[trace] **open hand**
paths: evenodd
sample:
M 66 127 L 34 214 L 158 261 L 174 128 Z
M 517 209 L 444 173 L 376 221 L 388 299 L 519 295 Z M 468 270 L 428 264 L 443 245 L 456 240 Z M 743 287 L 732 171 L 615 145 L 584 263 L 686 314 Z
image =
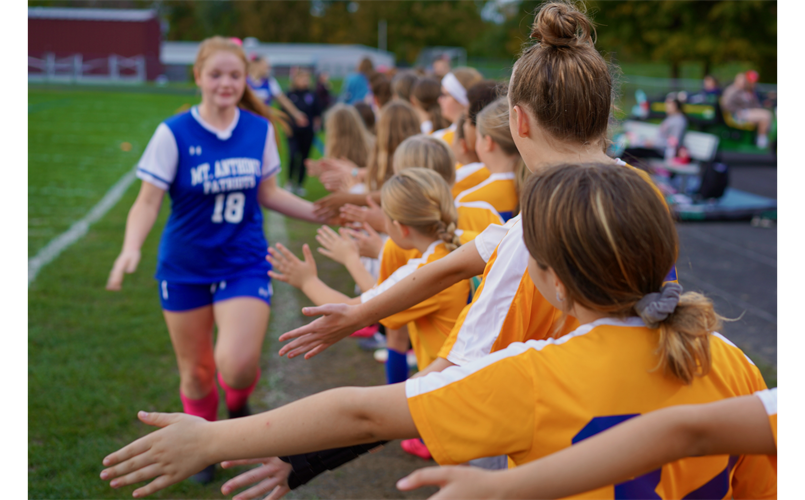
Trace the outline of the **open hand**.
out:
M 337 192 L 326 196 L 318 200 L 314 203 L 314 215 L 322 219 L 330 219 L 339 216 L 339 208 L 349 201 L 351 196 L 349 193 L 341 192 Z
M 347 228 L 342 228 L 339 232 L 348 234 L 356 242 L 360 256 L 367 257 L 375 259 L 379 258 L 383 248 L 384 242 L 383 238 L 367 223 L 363 223 L 362 226 L 363 231 Z
M 457 500 L 472 499 L 492 499 L 501 498 L 502 488 L 496 483 L 501 472 L 493 472 L 475 467 L 463 466 L 446 466 L 442 467 L 430 467 L 417 470 L 397 482 L 397 488 L 402 491 L 408 491 L 426 486 L 439 486 L 441 490 L 429 498 L 429 500 L 444 500 L 453 499 Z
M 367 223 L 373 227 L 376 231 L 384 231 L 385 227 L 385 222 L 381 207 L 373 200 L 371 196 L 366 196 L 367 207 L 360 207 L 350 204 L 346 204 L 340 208 L 341 216 L 348 221 L 353 222 Z
M 283 346 L 279 352 L 280 356 L 288 355 L 289 359 L 305 353 L 305 359 L 309 359 L 340 340 L 347 337 L 353 332 L 369 324 L 360 318 L 357 312 L 359 307 L 345 304 L 326 304 L 318 307 L 306 307 L 302 309 L 302 313 L 307 316 L 322 316 L 309 324 L 288 332 L 279 337 L 280 341 L 294 340 Z
M 327 226 L 323 226 L 318 229 L 316 239 L 322 247 L 318 249 L 320 253 L 341 264 L 346 265 L 350 259 L 357 259 L 360 257 L 358 245 L 343 228 L 337 233 Z
M 101 480 L 111 480 L 110 486 L 116 488 L 156 478 L 148 484 L 133 491 L 133 497 L 139 498 L 153 493 L 187 478 L 210 465 L 210 458 L 206 456 L 201 437 L 208 422 L 202 418 L 181 413 L 148 413 L 140 411 L 138 417 L 143 423 L 163 428 L 141 438 L 104 458 L 103 463 L 107 468 L 101 472 Z
M 271 278 L 288 283 L 296 288 L 301 289 L 308 281 L 317 277 L 317 271 L 315 261 L 308 245 L 304 244 L 302 249 L 304 258 L 304 261 L 299 260 L 293 253 L 281 244 L 277 242 L 276 249 L 273 246 L 268 249 L 269 254 L 266 258 L 272 265 L 273 269 L 268 273 Z
M 122 284 L 124 277 L 124 273 L 130 274 L 136 271 L 141 255 L 140 250 L 123 250 L 119 256 L 115 260 L 106 285 L 106 289 L 112 291 L 117 291 L 121 289 Z
M 322 172 L 319 178 L 327 191 L 332 192 L 347 191 L 354 183 L 354 178 L 351 174 L 342 172 L 338 170 L 327 170 Z
M 224 495 L 228 495 L 233 491 L 257 483 L 249 489 L 234 496 L 232 500 L 250 500 L 263 497 L 266 493 L 271 492 L 264 500 L 278 500 L 290 491 L 288 484 L 288 478 L 293 466 L 275 457 L 226 461 L 221 463 L 222 468 L 226 469 L 237 466 L 255 464 L 261 464 L 261 466 L 250 470 L 239 475 L 228 481 L 222 486 L 221 491 Z

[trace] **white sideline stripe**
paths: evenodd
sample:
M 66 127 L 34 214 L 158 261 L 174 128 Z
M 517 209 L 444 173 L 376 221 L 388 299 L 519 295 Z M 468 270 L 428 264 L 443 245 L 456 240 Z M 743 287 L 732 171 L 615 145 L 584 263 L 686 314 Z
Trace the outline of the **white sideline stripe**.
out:
M 67 248 L 87 234 L 89 227 L 105 215 L 120 199 L 128 188 L 136 178 L 136 167 L 127 173 L 111 187 L 100 201 L 90 211 L 87 215 L 73 225 L 66 231 L 52 240 L 33 257 L 28 260 L 28 287 L 34 281 L 41 268 L 53 261 Z

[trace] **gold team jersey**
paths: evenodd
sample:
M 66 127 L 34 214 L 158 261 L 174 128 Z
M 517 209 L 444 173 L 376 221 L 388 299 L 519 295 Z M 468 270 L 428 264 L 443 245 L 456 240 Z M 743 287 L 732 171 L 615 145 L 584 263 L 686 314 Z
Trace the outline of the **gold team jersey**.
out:
M 451 189 L 452 195 L 454 199 L 464 191 L 472 188 L 489 178 L 491 174 L 483 163 L 476 162 L 463 165 L 457 164 L 456 168 L 455 181 Z
M 515 174 L 511 172 L 491 174 L 487 179 L 475 186 L 458 194 L 455 198 L 456 204 L 465 204 L 471 202 L 487 202 L 495 209 L 504 221 L 510 220 L 518 206 L 519 200 L 519 196 L 515 184 Z
M 454 138 L 455 132 L 457 127 L 455 123 L 452 123 L 449 127 L 435 131 L 431 135 L 434 137 L 441 139 L 446 142 L 448 146 L 452 145 Z
M 657 368 L 659 331 L 647 328 L 639 317 L 623 319 L 605 318 L 582 326 L 562 338 L 519 343 L 463 366 L 457 366 L 405 382 L 408 405 L 416 427 L 435 460 L 442 465 L 464 463 L 475 458 L 505 455 L 517 466 L 559 451 L 633 417 L 666 407 L 683 404 L 700 404 L 753 393 L 766 388 L 760 372 L 742 351 L 716 332 L 710 336 L 712 368 L 709 374 L 685 385 Z M 740 498 L 776 498 L 776 473 L 767 457 L 755 455 L 733 456 L 721 455 L 682 459 L 625 482 L 591 491 L 573 498 L 619 499 Z
M 466 306 L 470 288 L 468 280 L 463 280 L 455 284 L 410 308 L 385 318 L 380 321 L 386 328 L 397 329 L 407 324 L 412 345 L 416 356 L 419 369 L 423 369 L 436 359 L 440 348 L 450 332 L 462 309 Z M 420 267 L 444 257 L 450 253 L 444 242 L 434 241 L 421 257 L 412 259 L 377 286 L 361 295 L 361 302 L 369 300 Z
M 769 418 L 769 422 L 775 443 L 775 447 L 777 447 L 777 388 L 760 391 L 754 394 L 759 397 L 765 408 Z M 775 454 L 774 456 L 769 456 L 769 459 L 776 473 L 777 469 L 777 458 Z
M 560 325 L 561 312 L 544 299 L 536 288 L 527 272 L 529 254 L 523 240 L 523 228 L 519 214 L 502 226 L 491 226 L 474 240 L 480 255 L 486 262 L 483 282 L 475 293 L 471 304 L 458 319 L 449 337 L 444 343 L 439 355 L 454 364 L 462 365 L 496 351 L 507 347 L 510 343 L 560 337 L 574 330 L 579 324 L 570 316 Z M 663 197 L 646 173 L 635 169 L 641 177 L 653 186 L 659 197 Z M 677 281 L 675 266 L 666 280 Z M 619 165 L 633 168 L 620 160 Z

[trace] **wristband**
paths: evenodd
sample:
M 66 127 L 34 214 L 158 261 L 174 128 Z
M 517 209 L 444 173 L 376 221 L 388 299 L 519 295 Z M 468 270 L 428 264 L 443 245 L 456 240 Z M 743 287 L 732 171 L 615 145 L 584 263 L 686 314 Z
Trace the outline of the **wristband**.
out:
M 359 169 L 356 167 L 352 169 L 351 173 L 352 177 L 357 177 L 359 172 Z
M 292 465 L 292 470 L 288 477 L 288 486 L 292 490 L 307 483 L 317 476 L 328 470 L 333 470 L 346 463 L 351 461 L 368 452 L 373 452 L 380 449 L 387 441 L 376 442 L 297 455 L 278 457 L 283 461 Z

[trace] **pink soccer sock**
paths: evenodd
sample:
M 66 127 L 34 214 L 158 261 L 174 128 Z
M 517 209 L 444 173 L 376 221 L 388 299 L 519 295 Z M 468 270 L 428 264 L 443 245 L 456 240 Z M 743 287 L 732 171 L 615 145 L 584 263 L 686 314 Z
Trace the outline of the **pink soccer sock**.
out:
M 249 387 L 240 389 L 235 389 L 228 386 L 224 381 L 223 377 L 219 371 L 217 375 L 219 383 L 225 392 L 225 397 L 227 408 L 231 411 L 236 411 L 242 408 L 246 403 L 250 395 L 256 387 L 256 385 L 260 378 L 261 372 L 258 366 L 257 374 L 253 383 Z
M 217 412 L 219 401 L 219 395 L 217 387 L 214 383 L 212 389 L 208 395 L 200 399 L 193 399 L 187 398 L 180 390 L 180 397 L 183 405 L 184 413 L 201 417 L 208 421 L 217 421 Z

